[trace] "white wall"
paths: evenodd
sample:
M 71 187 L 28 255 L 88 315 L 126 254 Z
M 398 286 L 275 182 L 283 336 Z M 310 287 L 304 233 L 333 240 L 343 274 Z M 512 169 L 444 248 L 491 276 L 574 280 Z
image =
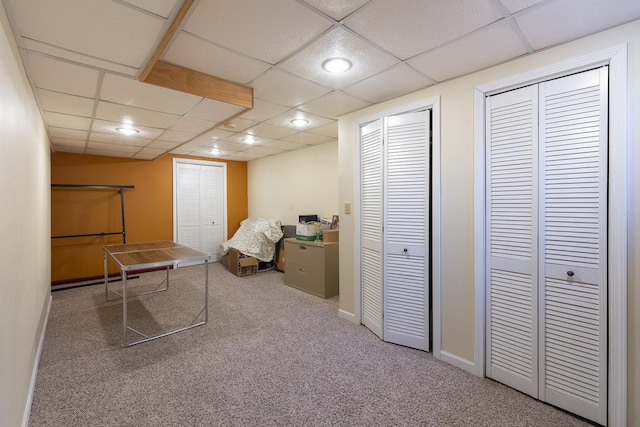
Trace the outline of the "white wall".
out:
M 316 214 L 331 219 L 333 214 L 338 214 L 338 175 L 337 142 L 327 143 L 283 154 L 250 161 L 247 168 L 248 182 L 248 216 L 279 219 L 283 225 L 297 224 L 299 214 Z
M 474 364 L 474 276 L 473 271 L 474 155 L 474 88 L 478 86 L 625 43 L 629 43 L 629 170 L 630 174 L 629 201 L 628 341 L 628 426 L 640 426 L 640 375 L 640 226 L 640 209 L 638 205 L 640 185 L 640 115 L 640 20 L 620 27 L 457 79 L 341 117 L 339 123 L 339 203 L 355 202 L 354 183 L 357 178 L 354 169 L 354 123 L 375 114 L 433 97 L 440 97 L 441 113 L 441 279 L 442 283 L 441 304 L 442 351 L 469 364 Z M 341 215 L 340 222 L 340 310 L 345 316 L 355 315 L 353 239 L 356 215 Z
M 37 364 L 38 351 L 50 302 L 50 151 L 40 114 L 20 61 L 4 8 L 0 4 L 0 200 L 0 335 L 0 426 L 20 426 L 29 409 L 32 375 Z

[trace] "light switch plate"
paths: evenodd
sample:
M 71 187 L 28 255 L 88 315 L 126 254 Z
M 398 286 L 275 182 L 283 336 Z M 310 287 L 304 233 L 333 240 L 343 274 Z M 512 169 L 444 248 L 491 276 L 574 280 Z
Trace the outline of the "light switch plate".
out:
M 351 214 L 351 204 L 350 202 L 346 202 L 344 205 L 344 210 L 345 214 Z

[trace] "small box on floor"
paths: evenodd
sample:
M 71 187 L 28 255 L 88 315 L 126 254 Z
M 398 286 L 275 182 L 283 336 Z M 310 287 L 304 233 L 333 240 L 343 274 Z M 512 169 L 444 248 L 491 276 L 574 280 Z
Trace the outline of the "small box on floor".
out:
M 236 249 L 230 248 L 228 252 L 228 265 L 229 271 L 235 275 L 240 277 L 244 276 L 253 275 L 257 273 L 258 267 L 258 260 L 254 257 L 248 256 L 243 254 Z

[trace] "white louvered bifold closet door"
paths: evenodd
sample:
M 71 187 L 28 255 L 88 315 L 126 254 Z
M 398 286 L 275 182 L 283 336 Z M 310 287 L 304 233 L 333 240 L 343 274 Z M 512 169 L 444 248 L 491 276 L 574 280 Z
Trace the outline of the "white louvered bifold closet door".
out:
M 487 376 L 534 397 L 538 396 L 538 342 L 537 327 L 538 323 L 537 302 L 538 293 L 537 276 L 537 193 L 538 189 L 537 152 L 538 98 L 536 85 L 523 88 L 487 98 L 487 237 L 487 276 L 487 351 L 486 358 Z
M 607 422 L 607 86 L 607 68 L 603 67 L 490 97 L 487 101 L 487 252 L 487 376 L 561 408 L 602 424 Z
M 201 248 L 201 195 L 202 191 L 201 180 L 201 166 L 196 164 L 178 163 L 176 166 L 176 222 L 177 226 L 176 235 L 176 242 L 183 245 L 196 249 Z
M 201 219 L 202 245 L 200 250 L 211 255 L 213 261 L 219 261 L 221 258 L 221 245 L 224 241 L 225 215 L 225 206 L 224 201 L 225 187 L 225 172 L 224 168 L 215 166 L 208 166 L 202 165 L 202 194 Z
M 429 113 L 424 111 L 393 116 L 386 118 L 385 160 L 385 215 L 384 226 L 385 234 L 384 261 L 385 268 L 384 279 L 384 340 L 418 349 L 429 350 L 429 243 L 429 181 L 430 177 L 429 142 Z
M 383 183 L 382 119 L 361 128 L 361 214 L 360 218 L 361 236 L 361 279 L 362 323 L 379 337 L 383 339 L 383 322 L 382 318 L 383 306 L 383 264 L 382 260 L 383 246 L 382 242 L 383 234 L 382 226 L 383 192 Z
M 541 358 L 540 399 L 602 424 L 607 422 L 607 153 L 607 92 L 608 84 L 607 67 L 599 69 L 581 73 L 540 84 L 540 118 L 541 164 L 543 169 L 541 218 L 542 237 L 540 244 L 544 258 L 540 260 L 541 294 Z

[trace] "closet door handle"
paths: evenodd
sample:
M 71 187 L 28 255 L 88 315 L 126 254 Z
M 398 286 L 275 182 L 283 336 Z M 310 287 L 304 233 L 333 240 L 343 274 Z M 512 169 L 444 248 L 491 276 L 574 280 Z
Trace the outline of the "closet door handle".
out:
M 574 272 L 572 271 L 567 271 L 567 276 L 571 277 L 574 276 Z
M 404 253 L 408 253 L 408 249 L 406 248 L 404 248 L 403 251 Z

